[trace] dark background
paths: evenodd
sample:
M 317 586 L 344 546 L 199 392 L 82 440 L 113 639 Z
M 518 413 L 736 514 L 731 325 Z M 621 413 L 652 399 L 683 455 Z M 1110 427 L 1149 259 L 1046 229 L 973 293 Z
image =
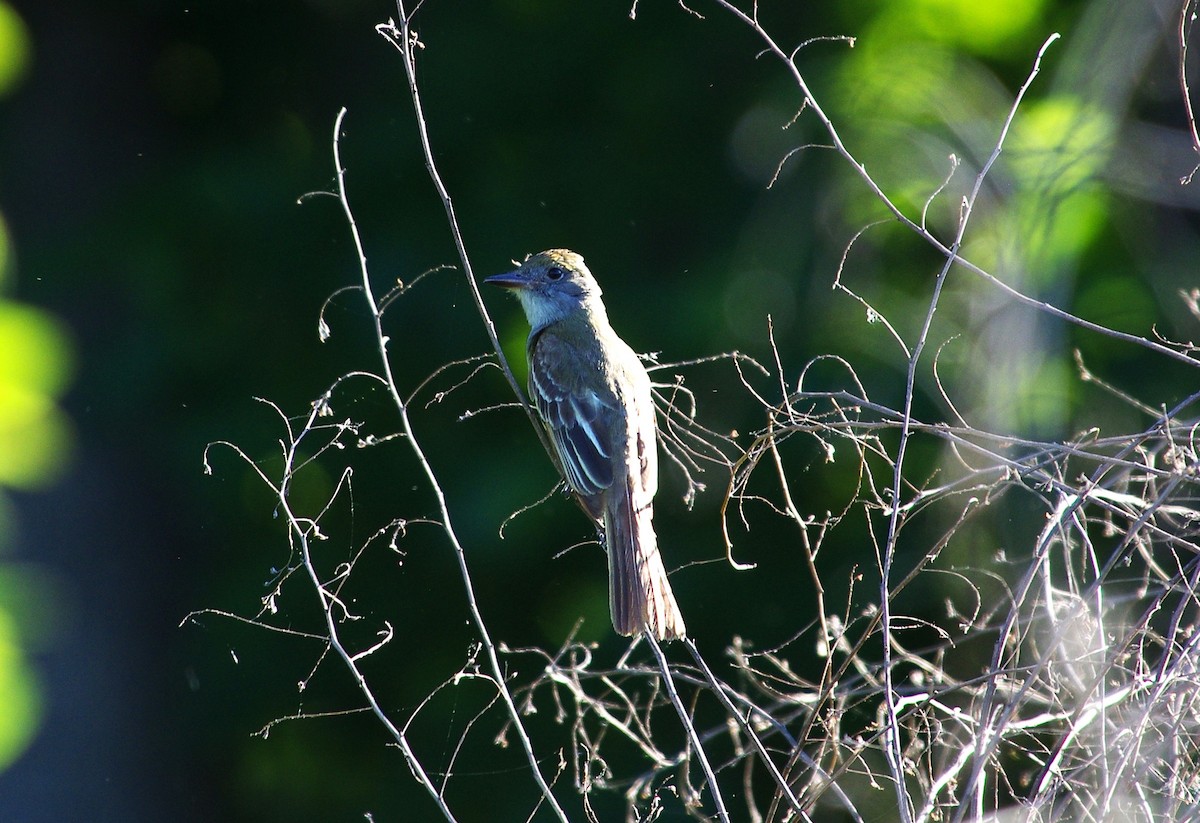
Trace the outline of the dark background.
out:
M 277 472 L 281 418 L 256 396 L 299 416 L 339 373 L 377 367 L 364 306 L 345 293 L 327 311 L 334 337 L 320 343 L 316 316 L 326 296 L 358 277 L 353 247 L 335 199 L 303 195 L 333 188 L 333 118 L 347 107 L 342 149 L 350 194 L 378 288 L 456 260 L 443 213 L 423 167 L 399 55 L 372 28 L 396 11 L 385 2 L 50 2 L 19 5 L 32 55 L 24 77 L 0 102 L 0 204 L 12 241 L 5 297 L 45 309 L 69 328 L 76 375 L 62 403 L 75 431 L 68 470 L 50 489 L 16 490 L 6 563 L 40 580 L 38 604 L 14 609 L 46 709 L 30 748 L 0 776 L 0 817 L 6 820 L 360 820 L 431 819 L 436 813 L 366 716 L 280 723 L 265 741 L 251 735 L 275 718 L 360 704 L 330 660 L 312 674 L 319 648 L 210 614 L 180 627 L 195 608 L 255 615 L 289 549 L 266 488 L 228 449 L 212 452 L 213 476 L 201 471 L 206 443 L 228 439 Z M 745 26 L 714 6 L 696 3 L 701 20 L 672 3 L 607 4 L 427 1 L 418 16 L 420 75 L 430 133 L 478 276 L 543 247 L 569 246 L 583 253 L 603 286 L 613 324 L 635 349 L 676 361 L 739 349 L 768 361 L 767 313 L 793 386 L 803 361 L 828 351 L 847 357 L 881 403 L 902 397 L 904 356 L 856 302 L 830 289 L 843 249 L 857 230 L 888 215 L 834 151 L 801 151 L 767 189 L 779 160 L 793 147 L 829 140 L 810 111 L 785 131 L 802 97 Z M 1076 152 L 1078 175 L 1059 190 L 1045 171 L 1069 175 L 1048 159 L 997 167 L 976 220 L 981 260 L 1023 290 L 1129 332 L 1194 339 L 1193 322 L 1176 293 L 1196 285 L 1196 194 L 1175 182 L 1191 168 L 1167 4 L 1134 12 L 1099 3 L 1031 3 L 993 14 L 987 4 L 864 4 L 762 3 L 764 23 L 786 48 L 820 35 L 853 34 L 858 43 L 814 43 L 797 61 L 849 145 L 908 215 L 917 216 L 956 152 L 966 165 L 929 215 L 938 236 L 951 237 L 958 206 L 1047 34 L 1061 31 L 1029 106 L 1058 95 L 1092 111 L 1101 136 L 1039 108 L 1058 154 Z M 557 497 L 496 533 L 505 515 L 545 494 L 555 479 L 522 415 L 506 409 L 459 421 L 461 413 L 512 399 L 498 372 L 488 371 L 438 405 L 414 404 L 414 420 L 445 486 L 494 637 L 511 645 L 557 647 L 577 618 L 608 660 L 625 648 L 608 630 L 602 559 L 593 545 L 554 555 L 592 535 L 575 507 Z M 935 343 L 968 333 L 957 367 L 982 424 L 1058 438 L 1088 424 L 1136 428 L 1140 418 L 1118 402 L 1104 407 L 1072 375 L 1070 351 L 1078 345 L 1109 378 L 1154 406 L 1190 392 L 1195 376 L 1132 348 L 1021 313 L 965 276 L 951 288 Z M 725 478 L 715 471 L 695 511 L 685 510 L 681 478 L 665 472 L 657 519 L 674 578 L 691 628 L 714 659 L 735 634 L 780 644 L 811 617 L 811 586 L 795 559 L 786 523 L 762 513 L 737 554 L 760 569 L 737 575 L 724 562 L 715 510 Z M 439 531 L 412 525 L 396 555 L 379 546 L 359 569 L 358 603 L 372 618 L 392 620 L 401 639 L 371 663 L 370 674 L 399 717 L 465 663 L 472 638 L 453 559 Z M 421 282 L 387 315 L 401 385 L 410 389 L 440 363 L 488 350 L 461 271 L 442 271 Z M 337 458 L 356 467 L 353 502 L 331 511 L 332 552 L 343 554 L 392 517 L 430 516 L 432 501 L 402 443 Z M 860 240 L 846 277 L 908 336 L 920 326 L 938 256 L 894 225 Z M 483 719 L 453 801 L 465 820 L 525 819 L 531 800 L 520 760 L 489 745 L 499 720 Z M 709 428 L 750 432 L 764 421 L 727 364 L 686 370 Z M 433 764 L 443 763 L 487 690 L 468 685 L 441 696 L 415 737 Z M 795 445 L 796 486 L 813 512 L 835 507 L 845 491 L 811 445 Z M 363 384 L 340 395 L 335 410 L 380 436 L 396 429 L 384 396 Z M 1040 354 L 994 409 L 978 363 L 1008 363 L 1019 343 Z M 485 294 L 520 377 L 525 324 L 512 300 Z M 285 626 L 316 627 L 312 594 L 295 585 L 281 600 Z M 860 528 L 846 526 L 845 549 L 825 570 L 839 582 L 850 564 L 872 562 Z M 299 487 L 301 500 L 319 501 L 337 481 L 337 459 Z M 556 737 L 548 706 L 533 729 Z M 1037 133 L 1013 149 L 1037 159 Z M 940 414 L 929 384 L 918 407 Z

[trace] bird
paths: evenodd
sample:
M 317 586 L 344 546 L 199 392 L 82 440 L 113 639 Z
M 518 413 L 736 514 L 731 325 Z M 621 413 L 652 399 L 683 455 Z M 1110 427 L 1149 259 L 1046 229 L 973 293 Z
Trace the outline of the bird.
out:
M 637 354 L 611 329 L 600 287 L 580 255 L 567 249 L 551 249 L 526 257 L 516 270 L 486 278 L 484 282 L 510 290 L 518 298 L 531 328 L 527 342 L 528 394 L 553 448 L 551 456 L 573 495 L 602 532 L 608 558 L 610 610 L 614 630 L 629 637 L 645 631 L 659 641 L 686 637 L 686 628 L 662 560 L 653 523 L 653 501 L 658 485 L 657 429 L 650 377 Z

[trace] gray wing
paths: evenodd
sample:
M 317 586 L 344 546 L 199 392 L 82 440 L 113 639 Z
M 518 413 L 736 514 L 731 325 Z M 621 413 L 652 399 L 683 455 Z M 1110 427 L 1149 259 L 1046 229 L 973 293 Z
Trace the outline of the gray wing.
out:
M 556 336 L 543 334 L 531 345 L 530 370 L 530 395 L 553 440 L 563 471 L 572 490 L 585 498 L 594 498 L 613 484 L 613 447 L 612 428 L 621 413 L 614 403 L 601 396 L 578 371 L 580 361 L 570 356 L 569 345 Z

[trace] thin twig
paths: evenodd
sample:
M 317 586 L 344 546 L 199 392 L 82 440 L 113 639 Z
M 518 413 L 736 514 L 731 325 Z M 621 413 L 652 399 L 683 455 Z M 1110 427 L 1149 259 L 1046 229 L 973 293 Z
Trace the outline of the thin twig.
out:
M 334 157 L 337 170 L 338 194 L 358 256 L 363 295 L 370 309 L 383 373 L 391 400 L 399 415 L 406 440 L 435 498 L 441 526 L 453 549 L 471 617 L 480 638 L 494 682 L 517 733 L 531 770 L 544 798 L 561 821 L 567 823 L 567 817 L 542 773 L 530 740 L 509 689 L 492 640 L 478 603 L 463 547 L 457 535 L 442 487 L 417 438 L 410 422 L 407 405 L 402 397 L 395 379 L 387 349 L 387 338 L 382 325 L 382 314 L 375 299 L 360 235 L 350 205 L 345 183 L 345 170 L 340 157 L 340 140 L 341 126 L 346 110 L 342 109 L 336 119 L 334 137 Z M 439 795 L 440 809 L 446 806 Z M 403 28 L 407 35 L 407 17 Z M 366 688 L 364 680 L 359 687 Z
M 660 646 L 651 633 L 644 633 L 643 637 L 650 647 L 658 663 L 663 682 L 671 703 L 687 733 L 693 752 L 700 764 L 714 801 L 719 819 L 725 823 L 729 823 L 730 819 L 718 781 L 706 754 L 694 723 L 679 697 L 678 692 L 674 684 L 670 667 Z

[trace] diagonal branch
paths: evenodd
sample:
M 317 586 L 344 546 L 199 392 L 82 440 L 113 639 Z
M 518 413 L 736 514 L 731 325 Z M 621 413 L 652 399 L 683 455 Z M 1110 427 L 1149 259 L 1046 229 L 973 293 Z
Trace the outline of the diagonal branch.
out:
M 456 532 L 446 498 L 437 476 L 428 460 L 411 424 L 407 406 L 400 393 L 387 349 L 388 339 L 382 327 L 382 315 L 372 287 L 361 239 L 350 205 L 345 185 L 345 170 L 340 157 L 339 138 L 346 110 L 342 109 L 336 119 L 333 144 L 338 186 L 338 195 L 358 254 L 363 295 L 371 311 L 375 336 L 387 389 L 400 418 L 405 439 L 418 463 L 435 498 L 441 527 L 452 546 L 465 590 L 468 608 L 481 640 L 494 681 L 519 737 L 533 775 L 544 797 L 561 821 L 566 823 L 567 818 L 541 771 L 529 737 L 506 682 L 506 676 L 497 656 L 496 647 L 480 611 L 464 550 Z M 360 680 L 360 688 L 366 688 L 366 684 Z

